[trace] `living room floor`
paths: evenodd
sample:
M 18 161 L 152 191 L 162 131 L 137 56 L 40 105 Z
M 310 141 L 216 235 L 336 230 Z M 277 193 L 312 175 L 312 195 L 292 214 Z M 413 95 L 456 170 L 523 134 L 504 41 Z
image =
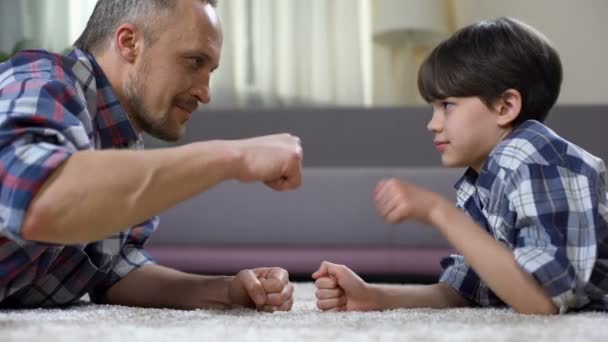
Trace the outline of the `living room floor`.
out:
M 163 309 L 145 309 L 84 303 L 67 309 L 47 309 L 0 311 L 0 341 L 102 341 L 106 342 L 119 341 L 141 342 L 168 341 L 318 341 L 329 340 L 333 342 L 346 341 L 519 341 L 551 342 L 562 341 L 608 341 L 608 313 L 583 313 L 549 317 L 520 315 L 506 309 L 456 309 L 444 310 L 422 309 L 404 309 L 381 312 L 352 313 L 322 313 L 315 307 L 314 286 L 312 282 L 297 282 L 295 286 L 295 303 L 292 311 L 269 314 L 246 310 L 219 311 L 209 310 L 184 311 Z

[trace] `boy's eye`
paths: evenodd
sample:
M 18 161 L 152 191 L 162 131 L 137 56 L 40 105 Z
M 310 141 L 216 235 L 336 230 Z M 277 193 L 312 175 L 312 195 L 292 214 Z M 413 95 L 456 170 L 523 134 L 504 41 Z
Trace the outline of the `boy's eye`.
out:
M 450 109 L 454 104 L 450 102 L 444 101 L 442 101 L 441 104 L 443 109 L 446 110 Z

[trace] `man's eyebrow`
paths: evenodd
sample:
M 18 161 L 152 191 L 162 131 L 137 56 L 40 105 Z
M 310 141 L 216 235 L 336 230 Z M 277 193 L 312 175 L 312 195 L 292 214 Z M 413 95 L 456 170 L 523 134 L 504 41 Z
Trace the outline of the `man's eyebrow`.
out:
M 186 51 L 182 54 L 184 55 L 188 55 L 195 56 L 205 59 L 207 61 L 213 61 L 213 59 L 210 54 L 204 51 L 198 50 L 189 50 L 191 51 Z M 216 70 L 219 66 L 219 64 L 217 64 L 213 67 L 212 71 Z

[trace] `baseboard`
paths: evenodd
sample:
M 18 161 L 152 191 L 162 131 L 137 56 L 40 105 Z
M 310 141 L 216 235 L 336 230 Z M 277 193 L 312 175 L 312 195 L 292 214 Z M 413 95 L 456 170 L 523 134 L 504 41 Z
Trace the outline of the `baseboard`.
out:
M 329 246 L 317 247 L 295 246 L 174 246 L 155 245 L 145 248 L 159 264 L 185 271 L 201 273 L 222 273 L 231 274 L 243 269 L 264 266 L 277 266 L 282 267 L 295 274 L 305 274 L 314 272 L 324 260 L 347 265 L 356 272 L 372 276 L 377 275 L 382 275 L 386 276 L 407 274 L 411 275 L 432 276 L 438 275 L 440 271 L 439 263 L 442 257 L 452 254 L 453 250 L 446 248 L 425 248 L 373 247 L 359 247 Z

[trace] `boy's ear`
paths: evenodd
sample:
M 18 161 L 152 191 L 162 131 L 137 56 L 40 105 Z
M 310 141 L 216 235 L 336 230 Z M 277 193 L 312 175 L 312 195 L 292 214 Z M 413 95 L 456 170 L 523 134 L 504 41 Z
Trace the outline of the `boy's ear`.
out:
M 521 111 L 522 104 L 522 100 L 521 93 L 514 89 L 508 89 L 503 93 L 499 99 L 496 104 L 496 109 L 498 113 L 498 126 L 509 126 L 516 120 L 519 115 Z

